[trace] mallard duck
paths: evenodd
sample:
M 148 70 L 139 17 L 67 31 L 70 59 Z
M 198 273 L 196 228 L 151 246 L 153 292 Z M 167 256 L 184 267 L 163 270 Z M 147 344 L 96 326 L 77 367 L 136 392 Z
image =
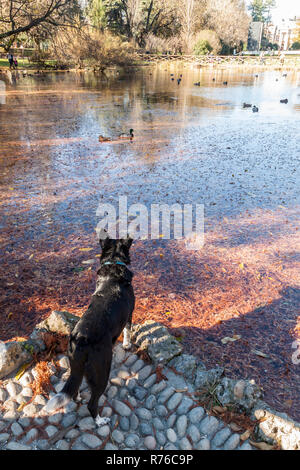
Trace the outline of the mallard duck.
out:
M 252 108 L 253 113 L 254 112 L 258 112 L 259 110 L 257 106 L 256 108 L 255 104 Z
M 249 104 L 248 104 L 244 102 L 243 104 L 243 108 L 249 108 L 253 105 Z
M 287 77 L 287 73 L 285 73 L 281 76 L 286 77 Z
M 177 80 L 178 86 L 180 84 L 181 80 L 181 78 L 178 78 Z
M 125 133 L 119 135 L 119 138 L 122 139 L 128 139 L 132 140 L 134 136 L 133 131 L 133 129 L 130 129 L 129 132 L 129 134 L 125 134 Z
M 99 137 L 99 142 L 107 142 L 112 140 L 111 138 L 105 137 L 101 135 Z
M 227 85 L 228 83 L 229 82 L 225 81 L 224 80 L 223 85 Z
M 200 81 L 193 84 L 196 86 L 200 86 Z
M 288 99 L 286 98 L 287 99 L 282 99 L 281 98 L 280 103 L 284 103 L 287 104 L 288 103 Z

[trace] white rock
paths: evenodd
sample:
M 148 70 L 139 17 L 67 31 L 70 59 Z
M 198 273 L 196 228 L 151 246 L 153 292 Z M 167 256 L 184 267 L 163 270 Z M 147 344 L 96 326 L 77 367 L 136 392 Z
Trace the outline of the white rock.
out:
M 103 425 L 105 426 L 102 426 L 96 429 L 97 434 L 101 437 L 104 438 L 105 438 L 109 435 L 110 431 L 110 427 L 107 425 Z
M 86 433 L 82 435 L 82 442 L 89 447 L 89 448 L 94 449 L 98 447 L 102 444 L 102 441 L 96 436 L 92 434 Z
M 146 448 L 150 450 L 154 450 L 156 446 L 156 441 L 154 437 L 152 436 L 147 436 L 144 440 L 144 444 Z
M 96 427 L 96 424 L 93 418 L 91 417 L 87 417 L 82 419 L 81 419 L 78 424 L 79 427 L 81 431 L 85 431 L 93 429 Z
M 27 387 L 23 388 L 23 389 L 21 393 L 24 397 L 31 397 L 33 396 L 33 392 L 31 388 L 30 387 Z
M 31 372 L 28 371 L 23 374 L 18 381 L 21 385 L 21 386 L 25 387 L 30 384 L 33 383 L 33 379 L 34 380 L 32 375 Z
M 201 422 L 200 427 L 200 432 L 205 435 L 210 436 L 216 432 L 219 426 L 219 421 L 213 416 L 208 416 Z
M 24 431 L 22 427 L 21 427 L 19 423 L 15 422 L 11 425 L 11 431 L 13 435 L 17 437 L 21 435 Z
M 199 423 L 204 415 L 204 409 L 201 407 L 196 407 L 191 410 L 188 415 L 191 422 L 191 423 L 195 424 L 199 424 Z
M 6 400 L 7 394 L 6 390 L 2 388 L 0 388 L 0 402 L 4 402 Z
M 173 443 L 176 442 L 177 438 L 177 436 L 175 432 L 172 428 L 169 428 L 167 431 L 167 437 L 169 441 Z
M 113 441 L 118 442 L 116 443 L 121 444 L 124 440 L 124 434 L 120 431 L 117 429 L 115 429 L 112 433 L 112 437 Z
M 142 382 L 148 378 L 151 373 L 153 368 L 152 365 L 146 365 L 146 366 L 139 370 L 137 374 L 137 379 Z
M 231 430 L 227 427 L 224 428 L 217 432 L 212 441 L 212 444 L 218 447 L 221 447 L 231 434 Z
M 185 437 L 180 440 L 179 445 L 181 450 L 192 450 L 192 448 L 191 444 L 187 438 Z
M 38 430 L 35 428 L 31 428 L 33 429 L 30 429 L 26 435 L 25 440 L 26 444 L 28 442 L 36 439 L 38 435 Z
M 240 441 L 240 435 L 235 433 L 236 434 L 231 435 L 231 437 L 225 442 L 224 446 L 224 450 L 232 450 L 234 449 L 239 445 Z
M 69 369 L 70 367 L 70 362 L 68 357 L 67 356 L 63 356 L 58 362 L 59 366 L 63 369 Z
M 69 450 L 70 446 L 68 442 L 65 440 L 59 440 L 55 445 L 56 449 L 61 450 Z
M 50 438 L 56 434 L 58 430 L 55 426 L 51 425 L 50 425 L 46 427 L 45 430 L 49 438 Z
M 199 450 L 209 450 L 210 448 L 210 442 L 207 438 L 203 438 L 203 440 L 202 438 L 198 444 L 197 443 L 196 449 Z
M 31 450 L 31 447 L 17 442 L 11 441 L 7 444 L 7 447 L 5 447 L 9 450 Z
M 38 412 L 37 406 L 32 403 L 30 403 L 24 407 L 22 411 L 25 416 L 35 416 Z
M 140 360 L 137 360 L 131 368 L 131 370 L 133 373 L 137 373 L 145 364 L 143 360 L 139 359 Z
M 187 419 L 186 415 L 181 415 L 177 420 L 176 426 L 177 430 L 178 437 L 181 438 L 186 434 L 187 424 Z
M 13 382 L 8 382 L 7 386 L 6 384 L 6 389 L 10 397 L 14 397 L 20 392 L 21 388 L 20 386 Z
M 121 401 L 114 399 L 112 405 L 116 412 L 122 416 L 130 416 L 131 412 L 131 410 L 126 404 L 121 402 Z

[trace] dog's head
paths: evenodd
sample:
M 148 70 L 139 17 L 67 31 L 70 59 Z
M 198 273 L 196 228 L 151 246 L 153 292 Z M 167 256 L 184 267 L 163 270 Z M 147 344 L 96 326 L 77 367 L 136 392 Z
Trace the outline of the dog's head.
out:
M 99 262 L 114 261 L 120 261 L 126 264 L 130 264 L 130 257 L 129 252 L 133 239 L 128 236 L 126 239 L 111 239 L 106 233 L 106 236 L 100 236 L 100 245 L 102 249 L 101 257 Z

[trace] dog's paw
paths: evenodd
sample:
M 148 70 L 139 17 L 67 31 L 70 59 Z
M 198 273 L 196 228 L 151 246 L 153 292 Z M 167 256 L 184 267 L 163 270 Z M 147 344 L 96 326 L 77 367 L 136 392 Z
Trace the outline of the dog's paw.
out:
M 81 398 L 79 391 L 78 394 L 74 400 L 76 403 L 82 403 L 82 396 Z
M 96 425 L 99 427 L 103 426 L 109 423 L 110 422 L 110 418 L 106 417 L 102 417 L 102 418 L 98 415 L 95 420 Z
M 127 343 L 123 343 L 122 346 L 124 350 L 129 350 L 131 348 L 132 344 L 129 342 L 125 342 Z

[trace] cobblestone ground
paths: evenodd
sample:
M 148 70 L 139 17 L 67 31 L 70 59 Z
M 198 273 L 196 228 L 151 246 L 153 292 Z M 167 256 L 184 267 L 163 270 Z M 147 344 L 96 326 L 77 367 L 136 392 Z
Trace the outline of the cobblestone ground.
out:
M 90 392 L 84 379 L 80 389 L 81 403 L 71 402 L 62 409 L 50 415 L 45 412 L 44 407 L 47 401 L 43 395 L 36 395 L 32 401 L 33 392 L 30 384 L 34 381 L 35 369 L 28 370 L 19 380 L 10 379 L 0 382 L 0 449 L 19 450 L 86 450 L 90 449 L 121 450 L 207 450 L 211 449 L 240 450 L 249 450 L 253 449 L 248 441 L 242 442 L 238 433 L 233 432 L 231 428 L 215 417 L 207 414 L 194 398 L 192 385 L 165 366 L 163 370 L 165 379 L 158 381 L 154 366 L 145 362 L 132 352 L 125 352 L 120 344 L 115 347 L 110 380 L 106 390 L 99 402 L 101 417 L 109 417 L 111 422 L 98 427 L 90 416 L 87 407 Z M 66 356 L 61 355 L 57 357 L 59 368 L 49 363 L 51 371 L 51 381 L 57 393 L 60 391 L 69 373 L 69 362 Z M 55 393 L 51 392 L 50 397 Z

